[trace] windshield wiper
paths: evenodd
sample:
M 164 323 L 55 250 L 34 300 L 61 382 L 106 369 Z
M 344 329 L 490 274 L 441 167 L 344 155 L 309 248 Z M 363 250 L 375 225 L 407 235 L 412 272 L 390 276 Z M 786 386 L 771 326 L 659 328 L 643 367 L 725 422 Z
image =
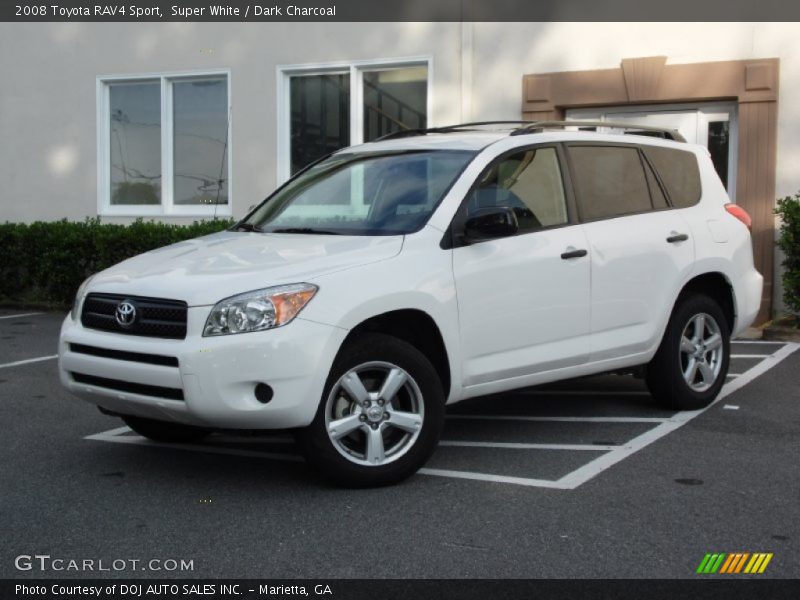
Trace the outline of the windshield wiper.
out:
M 340 235 L 340 233 L 328 230 L 317 229 L 308 227 L 294 227 L 292 228 L 281 228 L 275 229 L 270 231 L 270 233 L 287 233 L 310 234 L 335 235 Z
M 263 233 L 263 229 L 258 225 L 253 224 L 248 222 L 241 222 L 234 225 L 231 229 L 231 231 L 239 231 L 254 232 Z

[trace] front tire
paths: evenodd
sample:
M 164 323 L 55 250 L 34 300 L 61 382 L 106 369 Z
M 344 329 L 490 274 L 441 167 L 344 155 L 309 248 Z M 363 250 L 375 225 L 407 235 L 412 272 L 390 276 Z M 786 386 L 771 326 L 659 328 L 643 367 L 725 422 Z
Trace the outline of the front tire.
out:
M 151 440 L 159 442 L 176 443 L 187 443 L 199 441 L 209 435 L 213 430 L 170 422 L 148 419 L 140 417 L 128 416 L 121 417 L 128 427 L 136 433 Z
M 297 432 L 297 441 L 306 459 L 325 477 L 336 484 L 348 487 L 371 487 L 397 483 L 415 473 L 427 460 L 435 449 L 443 426 L 445 398 L 438 374 L 428 359 L 416 348 L 404 341 L 384 334 L 369 333 L 359 336 L 342 348 L 332 367 L 315 417 L 310 426 Z
M 708 406 L 717 396 L 727 376 L 730 354 L 730 334 L 728 322 L 718 302 L 703 294 L 693 294 L 680 299 L 674 310 L 657 353 L 647 367 L 646 382 L 650 393 L 667 408 L 679 410 L 695 410 Z

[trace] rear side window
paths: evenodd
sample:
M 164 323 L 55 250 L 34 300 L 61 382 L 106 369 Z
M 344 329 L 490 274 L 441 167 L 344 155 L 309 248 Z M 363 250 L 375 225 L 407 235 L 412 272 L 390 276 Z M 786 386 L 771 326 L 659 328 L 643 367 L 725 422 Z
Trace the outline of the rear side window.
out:
M 673 206 L 677 208 L 685 208 L 695 205 L 700 200 L 701 192 L 700 174 L 696 156 L 691 152 L 669 148 L 665 148 L 648 146 L 643 149 L 646 155 L 660 176 Z
M 577 189 L 583 220 L 592 220 L 609 218 L 652 210 L 653 208 L 647 179 L 639 153 L 635 147 L 613 146 L 570 146 L 569 151 L 573 169 L 573 178 Z

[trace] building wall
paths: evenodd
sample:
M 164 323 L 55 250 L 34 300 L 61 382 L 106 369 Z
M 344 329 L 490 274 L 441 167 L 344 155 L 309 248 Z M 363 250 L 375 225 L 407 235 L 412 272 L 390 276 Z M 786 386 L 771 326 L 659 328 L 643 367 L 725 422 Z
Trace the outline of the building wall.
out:
M 781 197 L 796 193 L 800 188 L 800 104 L 800 23 L 482 23 L 474 25 L 472 36 L 474 48 L 473 62 L 475 91 L 472 101 L 472 117 L 478 120 L 492 118 L 518 110 L 522 102 L 521 74 L 618 68 L 622 59 L 651 56 L 668 56 L 667 64 L 673 64 L 763 58 L 780 58 L 776 186 L 776 196 Z M 773 308 L 782 311 L 781 256 L 775 256 Z M 515 89 L 509 89 L 508 81 L 520 82 Z M 478 93 L 480 89 L 493 90 L 492 94 Z
M 800 189 L 800 55 L 799 24 L 705 23 L 298 23 L 133 23 L 2 23 L 0 29 L 0 175 L 4 184 L 0 220 L 22 221 L 82 218 L 97 215 L 96 118 L 95 82 L 98 76 L 210 69 L 231 69 L 233 214 L 238 217 L 276 185 L 277 119 L 276 67 L 280 65 L 420 56 L 432 57 L 433 125 L 441 125 L 465 120 L 520 119 L 522 74 L 618 67 L 622 58 L 667 55 L 669 64 L 772 57 L 781 59 L 777 162 L 777 195 L 789 195 Z
M 460 120 L 460 24 L 436 23 L 305 23 L 301 24 L 211 23 L 104 24 L 74 23 L 16 24 L 0 23 L 0 173 L 4 187 L 0 220 L 18 221 L 80 219 L 97 214 L 96 168 L 96 77 L 105 76 L 210 69 L 231 69 L 233 216 L 242 216 L 250 205 L 263 199 L 276 185 L 277 110 L 276 69 L 279 65 L 424 56 L 433 58 L 433 123 L 454 122 Z

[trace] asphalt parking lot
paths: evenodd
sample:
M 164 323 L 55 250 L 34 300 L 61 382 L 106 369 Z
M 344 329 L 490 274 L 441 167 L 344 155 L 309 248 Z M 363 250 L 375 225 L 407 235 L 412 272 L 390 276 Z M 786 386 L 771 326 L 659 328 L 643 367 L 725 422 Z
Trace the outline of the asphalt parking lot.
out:
M 706 411 L 675 413 L 657 407 L 639 380 L 605 375 L 467 401 L 451 408 L 440 449 L 420 474 L 392 488 L 354 491 L 327 487 L 304 465 L 287 434 L 245 435 L 216 434 L 200 445 L 159 445 L 143 439 L 60 389 L 54 357 L 61 314 L 0 310 L 0 421 L 5 425 L 0 448 L 1 577 L 81 577 L 86 573 L 17 571 L 13 559 L 20 554 L 43 554 L 70 559 L 192 559 L 192 572 L 120 571 L 101 575 L 126 577 L 540 577 L 693 577 L 706 552 L 767 552 L 775 554 L 761 577 L 800 577 L 800 377 L 800 353 L 796 344 L 736 341 L 732 348 L 731 374 L 718 401 Z

